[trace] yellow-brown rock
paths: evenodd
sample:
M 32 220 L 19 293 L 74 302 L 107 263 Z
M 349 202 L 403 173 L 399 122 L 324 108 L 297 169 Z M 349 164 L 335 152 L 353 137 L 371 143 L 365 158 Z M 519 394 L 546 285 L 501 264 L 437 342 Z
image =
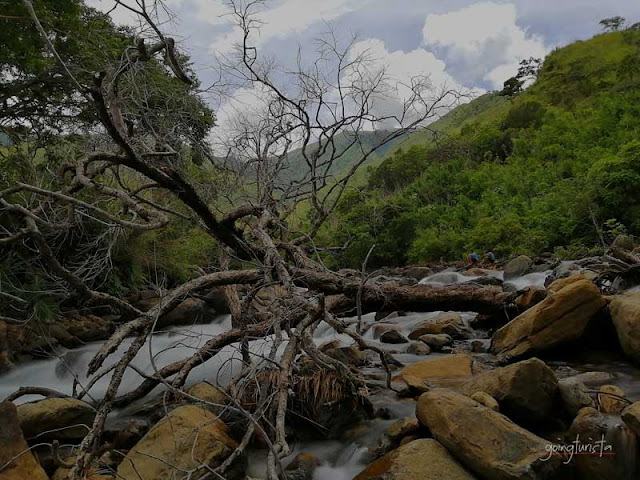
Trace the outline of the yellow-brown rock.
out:
M 227 458 L 238 445 L 228 434 L 229 430 L 227 425 L 206 409 L 193 405 L 184 405 L 175 409 L 157 423 L 129 452 L 118 468 L 117 477 L 121 480 L 147 480 L 168 479 L 183 475 L 182 471 L 191 471 L 204 464 L 214 468 Z M 190 478 L 196 480 L 206 473 L 206 468 L 193 473 Z
M 393 380 L 403 380 L 408 385 L 422 391 L 426 391 L 429 385 L 450 384 L 461 383 L 473 375 L 473 369 L 474 361 L 472 356 L 467 354 L 458 354 L 439 357 L 419 362 L 406 366 Z
M 461 387 L 461 391 L 467 395 L 471 395 L 477 392 L 484 392 L 495 398 L 500 404 L 502 413 L 517 422 L 531 423 L 545 420 L 551 415 L 554 401 L 558 391 L 558 382 L 554 373 L 545 363 L 535 357 L 508 366 L 495 369 L 475 376 Z
M 610 303 L 609 308 L 612 320 L 617 332 L 618 337 L 624 354 L 637 364 L 640 364 L 640 293 L 631 293 L 616 298 Z
M 495 398 L 485 392 L 479 391 L 472 394 L 470 398 L 475 401 L 496 412 L 499 412 L 499 405 Z
M 372 463 L 353 479 L 356 480 L 473 480 L 477 478 L 459 464 L 453 456 L 438 441 L 431 439 L 416 439 L 392 451 Z
M 491 352 L 505 356 L 514 357 L 532 356 L 539 352 L 553 348 L 565 343 L 579 339 L 583 334 L 589 322 L 603 307 L 605 303 L 597 287 L 587 280 L 578 280 L 566 286 L 532 308 L 526 311 L 498 330 L 492 337 Z
M 434 317 L 425 319 L 414 327 L 408 337 L 412 340 L 416 340 L 423 335 L 428 334 L 447 334 L 454 338 L 467 338 L 470 333 L 470 329 L 464 322 L 458 313 L 449 312 L 445 312 Z
M 614 385 L 604 385 L 599 390 L 598 399 L 599 397 L 600 410 L 602 413 L 613 414 L 620 414 L 622 411 L 629 403 L 624 400 L 625 396 L 625 392 L 620 388 Z
M 589 280 L 587 276 L 581 273 L 576 274 L 566 277 L 557 279 L 552 282 L 547 288 L 547 293 L 555 293 L 567 286 L 578 281 L 585 280 Z
M 88 403 L 72 398 L 47 398 L 36 402 L 21 404 L 17 409 L 20 426 L 26 438 L 33 438 L 37 436 L 41 439 L 74 439 L 83 438 L 91 428 L 95 417 L 95 410 Z
M 189 395 L 205 402 L 204 407 L 213 412 L 219 414 L 229 402 L 229 399 L 222 390 L 206 382 L 200 382 L 188 387 L 187 392 Z M 190 401 L 194 401 L 191 398 Z
M 482 478 L 490 480 L 534 480 L 571 478 L 561 471 L 565 468 L 560 457 L 553 457 L 545 461 L 541 460 L 548 442 L 515 424 L 506 417 L 461 394 L 446 389 L 438 388 L 422 394 L 418 401 L 416 414 L 419 420 L 433 435 L 455 457 L 470 471 Z
M 48 477 L 33 455 L 28 449 L 28 446 L 20 428 L 16 408 L 13 403 L 5 401 L 0 404 L 0 467 L 7 465 L 5 469 L 0 472 L 0 480 L 48 480 Z

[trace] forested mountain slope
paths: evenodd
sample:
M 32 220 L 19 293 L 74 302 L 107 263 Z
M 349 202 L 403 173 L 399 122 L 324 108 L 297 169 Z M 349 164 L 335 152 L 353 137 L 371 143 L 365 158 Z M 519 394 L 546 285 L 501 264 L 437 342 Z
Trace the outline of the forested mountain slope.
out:
M 640 235 L 640 31 L 629 30 L 604 34 L 558 49 L 546 58 L 535 83 L 524 92 L 511 96 L 488 94 L 458 108 L 439 121 L 448 133 L 434 143 L 426 132 L 414 133 L 405 140 L 397 151 L 372 168 L 365 187 L 351 192 L 341 203 L 339 214 L 324 234 L 324 243 L 332 246 L 348 244 L 348 248 L 337 261 L 355 267 L 361 263 L 372 244 L 377 245 L 370 260 L 375 266 L 442 259 L 458 259 L 471 250 L 491 250 L 500 255 L 558 250 L 560 254 L 580 254 L 598 246 L 607 236 L 624 230 Z

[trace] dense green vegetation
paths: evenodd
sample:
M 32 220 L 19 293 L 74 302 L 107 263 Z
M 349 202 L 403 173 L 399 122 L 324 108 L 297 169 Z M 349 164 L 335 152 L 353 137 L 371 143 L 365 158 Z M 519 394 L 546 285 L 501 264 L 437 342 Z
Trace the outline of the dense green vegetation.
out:
M 0 43 L 6 47 L 0 63 L 0 191 L 10 188 L 20 181 L 59 192 L 65 184 L 61 177 L 64 168 L 71 168 L 84 152 L 100 148 L 104 141 L 94 128 L 98 121 L 94 107 L 49 53 L 21 2 L 9 2 L 0 21 Z M 119 294 L 152 282 L 171 284 L 191 278 L 195 269 L 205 267 L 216 259 L 217 249 L 214 240 L 185 215 L 186 209 L 173 198 L 159 198 L 158 190 L 148 189 L 138 195 L 147 201 L 163 203 L 176 212 L 167 228 L 142 234 L 131 234 L 95 218 L 77 213 L 67 228 L 45 229 L 44 233 L 63 263 L 76 271 L 92 286 Z M 171 166 L 185 173 L 206 200 L 215 189 L 220 173 L 202 165 L 202 154 L 207 153 L 204 140 L 214 123 L 214 113 L 188 86 L 166 73 L 168 67 L 161 60 L 140 62 L 120 79 L 121 96 L 128 100 L 124 108 L 132 130 L 139 136 L 155 134 L 181 153 L 180 163 Z M 91 84 L 93 72 L 105 72 L 120 64 L 122 53 L 135 41 L 129 29 L 115 26 L 108 16 L 86 6 L 82 0 L 44 0 L 34 3 L 35 10 L 57 51 L 80 84 Z M 44 294 L 47 290 L 55 290 L 55 281 L 42 266 L 29 241 L 8 244 L 0 242 L 0 290 L 28 298 L 24 311 L 43 317 L 50 316 L 59 301 Z M 85 189 L 80 197 L 90 203 L 98 203 L 115 214 L 121 214 L 116 202 L 107 202 L 98 190 Z M 18 218 L 5 209 L 0 212 L 0 228 L 3 233 L 20 231 L 24 226 Z M 42 208 L 50 218 L 64 224 L 66 207 L 43 203 Z M 123 170 L 118 178 L 133 188 L 142 186 L 142 179 Z M 38 198 L 24 195 L 23 204 L 36 209 Z M 108 186 L 118 186 L 115 177 L 105 181 Z M 188 59 L 181 57 L 188 69 Z
M 364 189 L 350 191 L 341 203 L 337 217 L 323 233 L 323 244 L 349 245 L 343 255 L 334 261 L 354 267 L 360 265 L 372 244 L 377 245 L 370 260 L 371 265 L 396 265 L 444 259 L 459 259 L 467 252 L 493 250 L 497 255 L 532 254 L 555 250 L 564 255 L 578 255 L 598 246 L 609 233 L 624 230 L 637 235 L 640 230 L 640 31 L 629 30 L 600 35 L 588 41 L 575 43 L 551 53 L 545 61 L 535 84 L 519 95 L 507 99 L 496 93 L 487 94 L 453 111 L 441 121 L 449 135 L 435 143 L 426 143 L 424 134 L 416 134 L 405 141 L 395 153 L 373 168 Z

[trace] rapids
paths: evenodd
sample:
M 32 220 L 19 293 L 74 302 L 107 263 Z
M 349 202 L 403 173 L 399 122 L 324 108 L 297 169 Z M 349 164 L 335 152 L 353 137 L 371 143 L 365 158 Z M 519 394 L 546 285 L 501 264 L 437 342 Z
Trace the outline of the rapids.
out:
M 283 460 L 284 465 L 298 453 L 307 452 L 315 454 L 321 462 L 314 475 L 314 480 L 350 480 L 370 462 L 368 448 L 376 447 L 384 431 L 397 419 L 414 415 L 415 401 L 399 398 L 391 392 L 381 390 L 369 397 L 375 409 L 384 408 L 387 414 L 385 419 L 375 418 L 365 425 L 346 433 L 341 440 L 303 442 L 293 445 L 293 452 L 289 458 Z M 86 365 L 102 345 L 101 341 L 70 350 L 60 349 L 55 357 L 20 364 L 0 377 L 0 398 L 4 398 L 22 386 L 35 386 L 51 388 L 71 395 L 74 378 L 81 386 L 87 382 Z M 154 334 L 132 362 L 135 367 L 146 374 L 153 374 L 155 370 L 191 354 L 208 339 L 232 328 L 230 315 L 214 317 L 210 323 L 185 327 L 174 327 Z M 569 369 L 578 372 L 591 371 L 604 371 L 614 374 L 612 383 L 622 388 L 631 400 L 640 400 L 640 370 L 619 358 L 604 355 L 582 359 L 576 362 L 552 361 L 547 362 L 555 370 Z M 241 366 L 240 353 L 236 348 L 227 347 L 212 359 L 193 370 L 189 378 L 189 384 L 206 380 L 225 386 Z M 375 313 L 363 315 L 364 336 L 367 341 L 394 351 L 394 356 L 407 365 L 427 358 L 406 353 L 402 345 L 385 345 L 374 339 L 371 327 L 375 322 Z M 407 335 L 416 323 L 442 312 L 412 313 L 385 320 L 385 323 L 397 323 L 402 334 Z M 426 277 L 420 284 L 452 284 L 472 281 L 478 278 L 445 271 Z M 329 325 L 323 323 L 316 329 L 314 340 L 317 346 L 336 339 L 344 346 L 352 344 L 351 338 L 334 332 Z M 266 459 L 265 451 L 253 450 L 249 452 L 249 466 L 247 474 L 250 478 L 264 478 Z M 543 286 L 550 271 L 522 275 L 507 282 L 519 290 L 528 286 Z M 383 367 L 377 365 L 363 368 L 362 372 L 370 385 L 384 385 Z M 256 360 L 269 353 L 273 339 L 265 338 L 250 343 L 250 350 Z M 135 388 L 143 378 L 132 369 L 128 369 L 118 393 L 123 394 Z M 104 394 L 109 380 L 107 375 L 90 389 L 91 398 L 98 399 Z M 131 343 L 128 339 L 106 362 L 114 362 Z M 611 437 L 619 436 L 619 416 L 617 421 L 611 419 Z M 475 337 L 483 340 L 487 347 L 489 340 L 485 331 L 474 330 Z M 475 313 L 461 312 L 461 318 L 467 323 L 474 317 Z M 488 275 L 502 279 L 502 271 L 490 271 Z M 34 401 L 36 396 L 24 396 L 18 402 Z M 631 441 L 625 438 L 616 438 L 616 445 Z M 348 324 L 356 323 L 356 317 L 342 319 Z M 113 412 L 111 417 L 116 417 L 124 412 Z M 433 353 L 429 358 L 445 354 Z M 156 387 L 158 393 L 164 387 Z

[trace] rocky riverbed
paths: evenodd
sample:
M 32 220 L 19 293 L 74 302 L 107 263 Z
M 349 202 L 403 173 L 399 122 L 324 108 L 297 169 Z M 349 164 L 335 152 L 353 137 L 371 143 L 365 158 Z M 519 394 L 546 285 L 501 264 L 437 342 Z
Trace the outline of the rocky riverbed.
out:
M 640 295 L 625 267 L 635 256 L 634 251 L 621 249 L 617 255 L 567 262 L 519 257 L 498 269 L 435 269 L 424 267 L 387 271 L 370 281 L 431 285 L 474 283 L 513 292 L 513 302 L 504 314 L 480 315 L 473 312 L 419 312 L 383 311 L 341 319 L 346 329 L 360 323 L 364 340 L 388 353 L 386 369 L 377 353 L 358 349 L 351 337 L 320 324 L 313 339 L 318 351 L 345 364 L 349 370 L 338 374 L 300 358 L 290 393 L 290 441 L 295 451 L 280 464 L 288 478 L 316 480 L 503 479 L 640 479 Z M 108 375 L 81 396 L 76 393 L 86 387 L 85 366 L 119 319 L 85 315 L 73 317 L 46 337 L 5 327 L 3 357 L 8 372 L 0 377 L 0 396 L 13 400 L 1 403 L 0 479 L 66 479 L 74 450 L 95 418 L 95 402 L 103 395 Z M 170 478 L 202 478 L 228 458 L 234 461 L 225 478 L 266 478 L 266 446 L 257 438 L 238 459 L 231 456 L 248 425 L 231 403 L 233 385 L 228 384 L 242 365 L 239 352 L 229 348 L 193 371 L 186 396 L 171 395 L 161 386 L 151 395 L 115 412 L 108 418 L 102 467 L 92 473 L 91 479 L 148 480 Z M 223 306 L 206 297 L 189 300 L 175 310 L 127 373 L 121 389 L 134 389 L 141 377 L 161 368 L 213 336 L 232 328 Z M 11 394 L 26 384 L 63 393 L 45 398 Z M 269 338 L 251 343 L 251 354 L 258 356 L 269 349 Z M 154 295 L 139 294 L 139 305 L 154 303 Z M 244 407 L 250 410 L 253 390 L 243 393 Z M 48 355 L 44 360 L 25 360 L 32 355 Z

